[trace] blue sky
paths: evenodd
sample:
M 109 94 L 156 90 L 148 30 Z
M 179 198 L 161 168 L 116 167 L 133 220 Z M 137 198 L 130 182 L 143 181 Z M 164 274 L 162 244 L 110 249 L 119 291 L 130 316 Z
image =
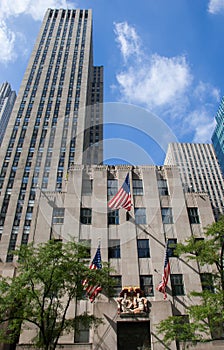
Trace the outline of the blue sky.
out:
M 105 115 L 105 158 L 138 164 L 146 163 L 158 164 L 162 163 L 168 141 L 193 142 L 211 142 L 211 135 L 215 125 L 214 117 L 224 92 L 223 80 L 224 76 L 224 0 L 120 0 L 86 0 L 81 1 L 51 0 L 21 0 L 13 2 L 1 0 L 0 7 L 0 82 L 9 81 L 17 93 L 45 11 L 48 7 L 67 8 L 91 8 L 93 12 L 93 31 L 94 65 L 104 65 L 105 81 L 104 85 Z M 119 121 L 113 122 L 114 115 Z M 131 123 L 127 122 L 130 115 Z

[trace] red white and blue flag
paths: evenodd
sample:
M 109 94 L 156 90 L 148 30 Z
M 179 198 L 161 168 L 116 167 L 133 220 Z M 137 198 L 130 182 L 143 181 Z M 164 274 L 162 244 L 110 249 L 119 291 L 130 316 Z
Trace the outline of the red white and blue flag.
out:
M 101 292 L 102 289 L 100 285 L 98 284 L 95 285 L 90 283 L 89 282 L 87 278 L 82 284 L 83 284 L 85 290 L 87 295 L 88 295 L 91 302 L 92 303 L 95 299 L 99 292 Z M 101 258 L 100 245 L 97 250 L 94 258 L 91 263 L 89 268 L 92 269 L 101 269 L 102 267 L 101 262 Z
M 167 240 L 165 251 L 164 268 L 162 276 L 162 280 L 159 284 L 157 288 L 157 290 L 164 294 L 164 299 L 166 299 L 167 298 L 166 287 L 167 286 L 170 273 L 170 269 L 169 254 L 168 242 Z
M 124 182 L 122 186 L 117 193 L 108 203 L 108 207 L 111 209 L 118 209 L 123 208 L 130 212 L 131 208 L 131 200 L 130 187 L 129 174 L 127 174 L 127 175 Z

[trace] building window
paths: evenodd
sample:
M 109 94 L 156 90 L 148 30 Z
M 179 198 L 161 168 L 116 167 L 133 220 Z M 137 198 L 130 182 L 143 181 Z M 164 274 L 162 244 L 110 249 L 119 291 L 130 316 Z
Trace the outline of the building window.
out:
M 142 291 L 144 291 L 145 296 L 154 296 L 153 281 L 153 276 L 151 275 L 140 275 L 140 287 Z
M 133 186 L 133 195 L 143 195 L 143 184 L 141 179 L 134 179 L 132 180 Z
M 202 288 L 203 291 L 207 291 L 205 290 L 212 292 L 210 293 L 214 293 L 214 290 L 213 277 L 211 273 L 201 273 L 200 276 Z
M 168 239 L 168 253 L 169 257 L 177 257 L 177 254 L 175 254 L 175 251 L 177 243 L 177 239 L 173 239 L 175 238 L 171 239 Z
M 182 274 L 172 274 L 170 275 L 172 291 L 173 296 L 184 295 L 184 291 L 183 278 Z
M 149 244 L 149 240 L 147 239 L 137 239 L 138 258 L 149 258 L 150 256 Z
M 65 210 L 64 208 L 60 208 L 56 207 L 57 208 L 53 208 L 53 224 L 63 224 L 64 222 L 64 210 Z
M 162 220 L 163 224 L 171 224 L 173 223 L 172 208 L 161 208 Z
M 118 181 L 114 179 L 109 179 L 111 180 L 107 180 L 107 195 L 110 196 L 114 196 L 118 191 Z
M 138 224 L 146 224 L 146 209 L 144 208 L 136 208 L 134 209 L 135 217 L 135 223 Z
M 112 240 L 114 239 L 110 240 L 109 239 L 108 255 L 108 257 L 109 259 L 114 258 L 120 258 L 120 240 Z
M 190 208 L 188 208 L 188 215 L 190 223 L 191 224 L 199 224 L 200 222 L 198 211 L 198 208 L 194 207 Z
M 167 180 L 163 179 L 159 179 L 161 180 L 158 180 L 158 187 L 159 195 L 166 195 L 170 194 L 168 192 Z
M 80 222 L 83 224 L 89 225 L 90 223 L 91 225 L 92 217 L 92 209 L 88 208 L 81 208 L 80 218 Z
M 108 214 L 108 225 L 118 225 L 119 223 L 119 210 L 117 209 L 118 210 L 109 211 Z
M 85 325 L 79 324 L 79 325 L 75 331 L 75 343 L 89 343 L 89 327 L 88 329 Z
M 110 276 L 114 282 L 113 287 L 113 296 L 119 296 L 122 289 L 122 280 L 121 276 Z

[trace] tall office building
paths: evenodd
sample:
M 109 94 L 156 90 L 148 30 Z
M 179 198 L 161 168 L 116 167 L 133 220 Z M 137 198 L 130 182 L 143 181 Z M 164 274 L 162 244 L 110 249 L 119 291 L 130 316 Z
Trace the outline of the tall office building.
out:
M 217 123 L 213 134 L 212 137 L 212 142 L 218 159 L 221 169 L 221 170 L 224 177 L 224 97 L 223 97 L 216 115 L 215 118 Z
M 0 90 L 0 145 L 1 145 L 10 116 L 16 99 L 16 92 L 12 90 L 10 85 L 7 81 L 1 85 Z
M 162 337 L 157 334 L 156 325 L 159 321 L 174 314 L 186 321 L 188 305 L 198 301 L 186 295 L 193 289 L 201 292 L 204 271 L 195 263 L 190 264 L 175 256 L 173 249 L 175 244 L 194 234 L 196 238 L 203 239 L 203 228 L 214 221 L 211 205 L 207 195 L 183 191 L 178 168 L 174 166 L 103 166 L 102 130 L 103 67 L 93 67 L 92 46 L 92 15 L 90 10 L 55 10 L 49 9 L 45 16 L 9 122 L 0 156 L 0 193 L 0 274 L 13 277 L 16 272 L 12 252 L 17 246 L 31 242 L 38 244 L 53 239 L 84 241 L 89 244 L 92 259 L 100 240 L 102 260 L 110 262 L 114 270 L 112 275 L 116 283 L 115 296 L 109 299 L 101 293 L 92 305 L 88 299 L 74 300 L 68 311 L 73 316 L 87 311 L 91 314 L 103 318 L 104 323 L 96 330 L 84 328 L 61 336 L 59 343 L 66 350 L 72 349 L 83 350 L 99 349 L 103 350 L 164 349 Z M 125 210 L 108 210 L 108 201 L 115 195 L 128 173 L 130 178 L 133 208 L 127 217 Z M 163 294 L 155 289 L 161 280 L 164 267 L 165 242 L 169 243 L 171 272 L 167 290 L 167 300 L 163 300 Z M 36 334 L 36 329 L 30 325 L 23 327 L 16 349 L 21 350 L 30 346 L 31 340 Z M 138 307 L 128 309 L 127 304 L 134 294 Z M 217 349 L 216 343 L 211 340 L 203 349 Z M 169 348 L 176 350 L 177 346 L 174 341 Z M 201 349 L 200 344 L 195 349 Z
M 224 213 L 224 182 L 218 161 L 212 144 L 181 143 L 170 143 L 168 147 L 166 158 L 164 164 L 169 165 L 177 165 L 179 168 L 183 186 L 186 191 L 207 192 L 210 198 L 215 218 Z
M 92 10 L 55 10 L 49 9 L 45 16 L 18 94 L 16 102 L 6 132 L 4 144 L 0 152 L 0 211 L 1 215 L 0 224 L 1 250 L 5 252 L 13 250 L 16 244 L 27 243 L 29 239 L 29 230 L 33 215 L 33 202 L 37 195 L 37 187 L 52 191 L 62 191 L 62 178 L 66 178 L 69 168 L 74 164 L 98 164 L 102 162 L 103 155 L 102 148 L 102 111 L 103 91 L 103 68 L 93 66 L 92 40 Z M 9 261 L 13 258 L 8 254 L 5 260 Z M 20 229 L 23 233 L 19 241 Z

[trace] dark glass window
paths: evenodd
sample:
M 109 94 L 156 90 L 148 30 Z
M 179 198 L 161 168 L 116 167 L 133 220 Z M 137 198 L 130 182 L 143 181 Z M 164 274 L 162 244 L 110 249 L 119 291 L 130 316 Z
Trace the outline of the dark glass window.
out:
M 168 253 L 169 257 L 177 257 L 177 254 L 176 256 L 175 251 L 177 243 L 177 239 L 171 238 L 173 239 L 168 239 Z
M 80 324 L 75 331 L 75 343 L 89 343 L 89 328 L 87 328 L 87 326 Z
M 199 224 L 200 222 L 198 211 L 198 208 L 194 207 L 190 208 L 188 208 L 188 212 L 189 220 L 191 224 Z
M 151 275 L 140 275 L 140 287 L 142 291 L 143 289 L 145 296 L 152 296 L 154 295 L 153 282 L 153 276 Z
M 214 293 L 214 291 L 213 278 L 211 273 L 201 273 L 200 276 L 202 287 L 203 291 L 207 290 L 213 293 Z
M 159 194 L 162 195 L 166 195 L 170 194 L 168 192 L 167 180 L 163 179 L 159 179 L 161 180 L 158 180 L 158 186 Z
M 111 276 L 111 277 L 114 281 L 113 292 L 113 296 L 119 296 L 122 289 L 122 280 L 121 276 L 117 276 L 119 275 L 115 276 Z
M 149 258 L 150 256 L 149 244 L 149 240 L 147 239 L 137 239 L 138 258 Z
M 111 258 L 120 258 L 120 240 L 112 240 L 114 239 L 110 240 L 109 239 L 108 255 L 109 260 Z
M 80 221 L 83 224 L 91 224 L 92 218 L 92 209 L 88 208 L 81 208 Z
M 91 195 L 92 193 L 92 181 L 91 179 L 87 179 L 83 178 L 82 185 L 82 195 Z
M 114 211 L 109 211 L 108 214 L 108 225 L 118 225 L 119 223 L 119 210 L 112 210 Z
M 174 296 L 182 295 L 186 294 L 184 292 L 183 278 L 182 274 L 171 274 L 170 277 L 171 281 L 172 293 Z
M 171 224 L 173 223 L 172 208 L 161 208 L 162 220 L 163 224 Z

